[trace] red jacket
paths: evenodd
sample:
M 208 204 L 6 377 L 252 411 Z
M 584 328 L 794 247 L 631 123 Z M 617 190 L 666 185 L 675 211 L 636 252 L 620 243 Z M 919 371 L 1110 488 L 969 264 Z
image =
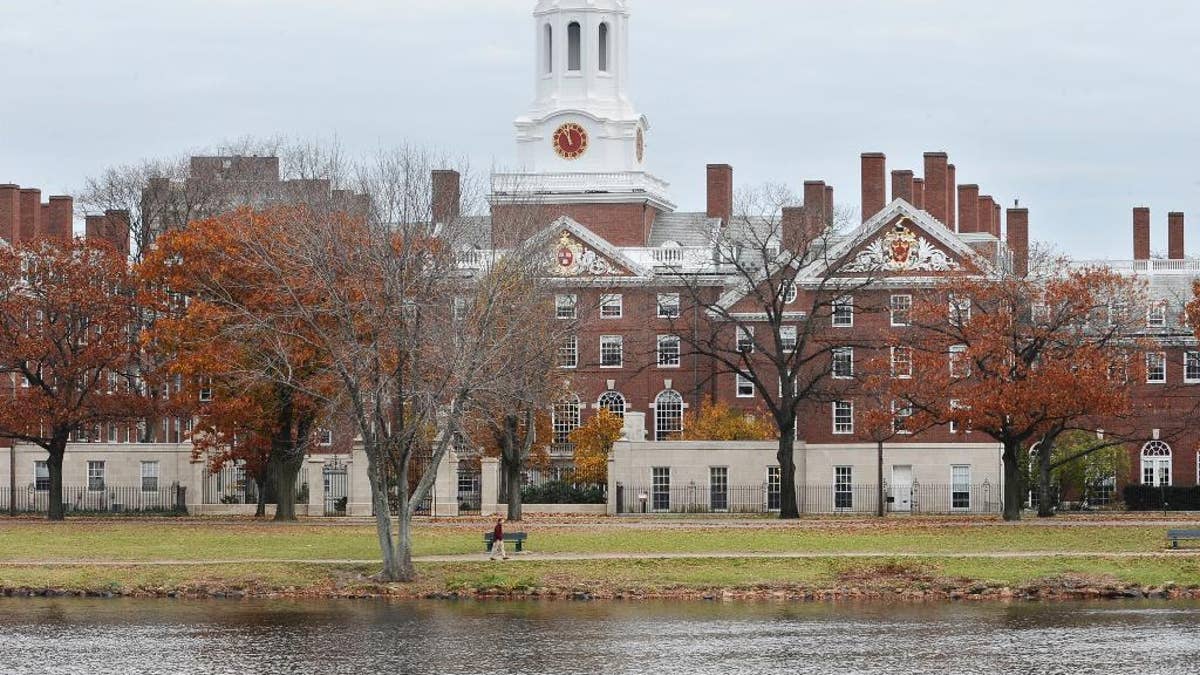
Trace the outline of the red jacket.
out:
M 498 522 L 495 526 L 493 533 L 494 541 L 503 541 L 503 530 L 502 523 Z

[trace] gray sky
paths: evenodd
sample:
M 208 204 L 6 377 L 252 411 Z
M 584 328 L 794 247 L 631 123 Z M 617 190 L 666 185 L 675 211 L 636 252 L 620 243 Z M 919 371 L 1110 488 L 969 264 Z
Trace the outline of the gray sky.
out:
M 673 196 L 683 211 L 704 209 L 704 164 L 733 163 L 738 185 L 779 180 L 799 189 L 804 179 L 824 179 L 836 185 L 838 202 L 859 206 L 858 153 L 886 151 L 890 168 L 920 168 L 923 150 L 947 150 L 962 182 L 978 183 L 1008 206 L 1016 196 L 1031 209 L 1031 234 L 1079 257 L 1131 257 L 1130 208 L 1144 204 L 1153 208 L 1154 251 L 1166 251 L 1166 212 L 1187 211 L 1190 253 L 1200 254 L 1200 2 L 1177 0 L 1010 0 L 986 2 L 957 0 L 633 0 L 632 42 L 633 100 L 653 123 L 647 155 L 650 169 L 673 183 Z M 0 180 L 67 193 L 107 166 L 155 156 L 171 156 L 249 135 L 338 140 L 356 153 L 410 141 L 468 157 L 477 167 L 510 166 L 516 160 L 511 121 L 532 99 L 533 0 L 4 0 L 0 25 Z

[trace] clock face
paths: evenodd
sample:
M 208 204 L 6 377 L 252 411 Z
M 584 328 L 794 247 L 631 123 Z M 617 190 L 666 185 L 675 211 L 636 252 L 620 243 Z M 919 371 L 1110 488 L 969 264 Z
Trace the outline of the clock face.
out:
M 557 155 L 563 159 L 572 160 L 577 159 L 585 153 L 588 147 L 588 136 L 586 130 L 577 123 L 564 123 L 553 133 L 553 146 Z
M 643 162 L 645 151 L 645 139 L 643 130 L 638 127 L 636 137 L 636 156 L 639 164 Z

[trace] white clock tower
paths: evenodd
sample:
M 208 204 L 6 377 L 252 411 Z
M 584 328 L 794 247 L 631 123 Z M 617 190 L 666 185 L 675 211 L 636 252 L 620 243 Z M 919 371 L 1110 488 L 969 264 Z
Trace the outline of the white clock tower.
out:
M 628 97 L 630 0 L 538 0 L 535 10 L 535 99 L 528 110 L 515 120 L 519 171 L 493 176 L 493 196 L 497 199 L 536 192 L 541 200 L 553 203 L 595 203 L 646 200 L 662 212 L 675 210 L 667 195 L 669 185 L 646 172 L 648 120 L 637 112 Z

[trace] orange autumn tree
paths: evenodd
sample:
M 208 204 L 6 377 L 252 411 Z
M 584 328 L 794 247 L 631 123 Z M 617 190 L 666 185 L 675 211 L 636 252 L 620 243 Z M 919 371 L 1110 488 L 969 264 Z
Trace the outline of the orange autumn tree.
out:
M 109 423 L 132 423 L 140 419 L 146 404 L 142 384 L 132 367 L 137 340 L 131 333 L 137 311 L 135 286 L 124 259 L 107 246 L 79 239 L 63 242 L 40 241 L 0 247 L 0 393 L 0 437 L 36 445 L 46 450 L 50 481 L 49 520 L 64 519 L 62 464 L 71 433 Z
M 282 270 L 256 251 L 262 241 L 285 247 L 289 238 L 296 236 L 307 216 L 305 207 L 282 207 L 261 211 L 243 209 L 210 219 L 194 221 L 185 228 L 162 235 L 139 269 L 146 285 L 170 288 L 169 297 L 186 296 L 187 303 L 173 302 L 154 325 L 154 339 L 159 348 L 173 353 L 171 371 L 186 383 L 184 399 L 194 402 L 199 421 L 193 437 L 196 456 L 206 458 L 212 471 L 229 462 L 244 462 L 248 472 L 260 483 L 260 510 L 265 495 L 274 496 L 276 521 L 296 519 L 297 479 L 306 454 L 310 451 L 323 407 L 320 398 L 330 385 L 322 352 L 313 347 L 310 327 L 279 309 L 285 290 L 276 283 Z
M 614 445 L 623 435 L 624 420 L 606 408 L 602 408 L 583 424 L 571 432 L 569 438 L 575 447 L 573 456 L 576 482 L 596 484 L 606 483 L 608 475 L 608 459 Z
M 777 427 L 768 416 L 731 408 L 725 402 L 715 402 L 706 396 L 696 411 L 689 411 L 684 415 L 682 440 L 738 441 L 749 441 L 772 440 L 778 437 Z
M 1132 309 L 1144 307 L 1141 286 L 1107 269 L 1071 269 L 1065 261 L 1046 259 L 1028 276 L 981 277 L 964 275 L 914 301 L 912 329 L 896 336 L 892 348 L 912 347 L 912 370 L 920 376 L 894 382 L 894 397 L 939 423 L 950 423 L 989 436 L 1003 446 L 1004 519 L 1019 520 L 1025 487 L 1021 468 L 1023 455 L 1034 442 L 1049 448 L 1063 431 L 1095 429 L 1098 420 L 1120 420 L 1134 412 L 1127 376 L 1130 349 L 1137 349 Z

